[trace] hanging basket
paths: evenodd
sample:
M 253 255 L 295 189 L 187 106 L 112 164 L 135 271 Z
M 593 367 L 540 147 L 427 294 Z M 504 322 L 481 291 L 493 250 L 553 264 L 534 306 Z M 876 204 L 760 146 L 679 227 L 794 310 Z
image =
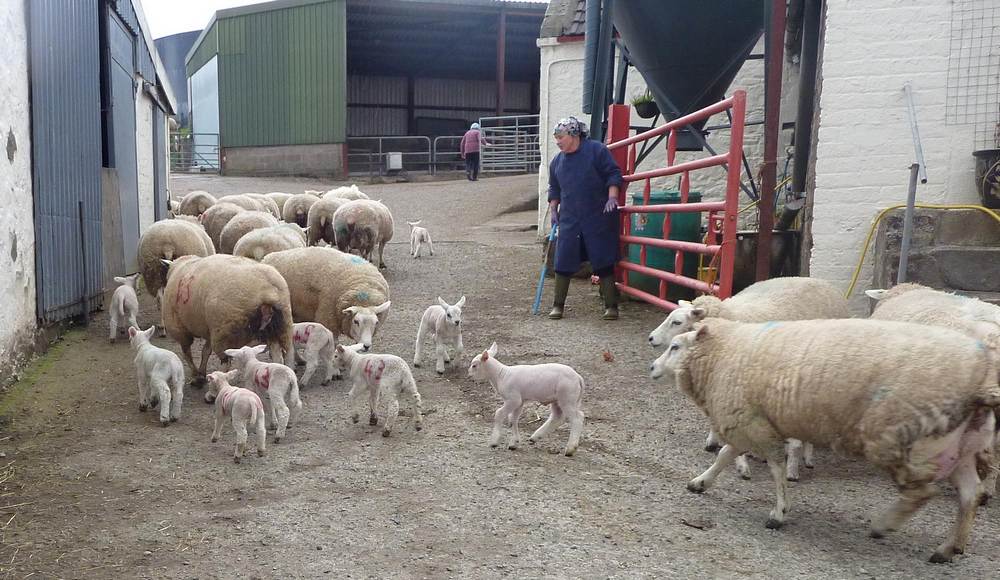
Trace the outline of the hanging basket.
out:
M 1000 209 L 1000 148 L 980 150 L 972 152 L 975 159 L 975 180 L 977 191 L 983 206 L 993 209 Z
M 644 101 L 634 105 L 636 111 L 639 117 L 646 119 L 653 118 L 659 114 L 659 109 L 657 103 L 654 101 Z

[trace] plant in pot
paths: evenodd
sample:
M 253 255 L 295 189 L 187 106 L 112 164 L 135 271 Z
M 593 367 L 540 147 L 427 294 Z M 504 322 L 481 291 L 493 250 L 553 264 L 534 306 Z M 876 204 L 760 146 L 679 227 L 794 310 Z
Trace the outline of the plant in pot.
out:
M 658 106 L 648 88 L 645 92 L 635 97 L 631 101 L 631 103 L 640 117 L 646 119 L 656 117 L 659 113 Z
M 975 179 L 977 190 L 983 206 L 993 209 L 1000 209 L 1000 123 L 997 123 L 994 129 L 994 148 L 982 149 L 972 152 L 975 159 Z

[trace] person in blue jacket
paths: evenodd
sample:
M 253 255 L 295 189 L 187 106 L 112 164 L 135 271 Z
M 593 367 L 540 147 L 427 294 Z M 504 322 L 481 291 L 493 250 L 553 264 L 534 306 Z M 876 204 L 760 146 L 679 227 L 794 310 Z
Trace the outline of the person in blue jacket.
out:
M 604 144 L 588 138 L 587 126 L 573 116 L 559 121 L 553 132 L 560 153 L 550 162 L 548 199 L 553 227 L 558 223 L 558 230 L 554 262 L 555 286 L 554 304 L 548 318 L 562 319 L 571 276 L 580 268 L 582 262 L 589 261 L 594 274 L 599 277 L 604 304 L 603 320 L 614 320 L 618 318 L 618 295 L 614 279 L 614 265 L 618 259 L 619 237 L 618 193 L 622 182 L 621 171 Z

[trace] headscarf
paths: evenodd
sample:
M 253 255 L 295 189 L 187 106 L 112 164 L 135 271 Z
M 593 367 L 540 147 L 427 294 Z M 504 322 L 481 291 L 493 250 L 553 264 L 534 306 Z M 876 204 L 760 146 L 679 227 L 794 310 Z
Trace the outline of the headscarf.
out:
M 579 120 L 574 116 L 570 116 L 559 121 L 553 129 L 553 135 L 563 134 L 585 138 L 588 133 L 587 125 Z
M 480 130 L 481 127 L 479 123 L 477 122 L 473 122 L 471 125 L 470 130 Z

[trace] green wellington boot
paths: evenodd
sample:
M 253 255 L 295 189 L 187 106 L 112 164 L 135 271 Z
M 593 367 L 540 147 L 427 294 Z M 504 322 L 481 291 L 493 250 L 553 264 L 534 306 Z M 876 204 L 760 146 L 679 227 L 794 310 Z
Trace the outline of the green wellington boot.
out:
M 600 278 L 600 288 L 604 303 L 604 311 L 602 319 L 607 320 L 616 320 L 619 318 L 618 303 L 618 293 L 613 275 Z
M 563 311 L 570 283 L 570 278 L 559 274 L 555 274 L 555 281 L 553 307 L 548 316 L 551 319 L 561 319 L 563 316 Z

